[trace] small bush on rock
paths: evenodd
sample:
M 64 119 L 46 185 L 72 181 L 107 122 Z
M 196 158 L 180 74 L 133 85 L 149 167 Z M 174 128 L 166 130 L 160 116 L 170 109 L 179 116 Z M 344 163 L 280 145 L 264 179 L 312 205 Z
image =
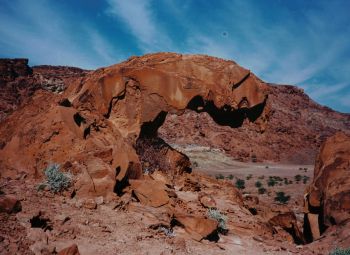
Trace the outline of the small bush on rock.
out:
M 330 253 L 330 255 L 350 255 L 350 248 L 344 249 L 336 248 L 335 250 Z
M 175 237 L 175 234 L 171 228 L 169 228 L 161 226 L 160 228 L 159 226 L 159 231 L 164 233 L 167 237 Z
M 228 231 L 226 224 L 227 222 L 227 217 L 220 212 L 219 210 L 213 208 L 209 208 L 207 213 L 208 217 L 217 221 L 218 223 L 218 229 L 220 233 L 226 234 Z
M 225 178 L 224 175 L 220 174 L 218 174 L 217 176 L 216 174 L 216 179 L 224 179 Z
M 51 164 L 45 169 L 44 173 L 47 179 L 46 182 L 39 184 L 38 189 L 43 189 L 43 187 L 47 186 L 52 192 L 57 193 L 70 187 L 70 186 L 72 182 L 72 178 L 70 174 L 66 173 L 62 173 L 60 170 L 60 165 L 58 164 Z

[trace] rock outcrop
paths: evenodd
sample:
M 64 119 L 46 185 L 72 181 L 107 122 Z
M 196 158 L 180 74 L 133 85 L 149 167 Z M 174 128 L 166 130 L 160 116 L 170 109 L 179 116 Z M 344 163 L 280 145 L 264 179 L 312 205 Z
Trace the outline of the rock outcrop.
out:
M 207 238 L 211 235 L 215 235 L 218 226 L 218 222 L 212 219 L 207 219 L 207 218 L 190 215 L 176 214 L 175 219 L 179 224 L 183 226 L 185 230 L 194 240 L 199 241 L 203 239 L 203 238 Z
M 166 121 L 159 131 L 159 136 L 169 143 L 184 146 L 192 145 L 203 146 L 220 149 L 237 160 L 246 161 L 270 161 L 303 164 L 313 164 L 317 153 L 321 145 L 327 137 L 331 136 L 340 130 L 350 135 L 350 115 L 337 112 L 318 104 L 306 95 L 303 90 L 294 86 L 284 85 L 268 84 L 269 96 L 267 102 L 268 120 L 264 126 L 260 125 L 259 121 L 253 122 L 244 122 L 242 126 L 233 129 L 226 126 L 220 126 L 206 113 L 197 114 L 192 111 L 187 110 L 183 115 L 179 116 L 172 114 L 168 114 Z
M 188 109 L 181 115 L 169 112 L 163 125 L 159 130 L 160 137 L 164 139 L 157 138 L 157 142 L 164 144 L 168 143 L 184 145 L 193 144 L 218 148 L 237 159 L 244 161 L 256 160 L 261 161 L 267 160 L 297 163 L 314 163 L 314 159 L 320 146 L 325 139 L 340 130 L 349 134 L 350 126 L 350 114 L 343 114 L 319 105 L 312 100 L 299 88 L 287 85 L 268 84 L 269 97 L 267 103 L 269 109 L 265 110 L 267 114 L 254 122 L 246 122 L 234 129 L 228 126 L 220 125 L 211 118 L 206 111 L 197 113 Z M 72 84 L 82 82 L 88 71 L 73 67 L 51 66 L 40 66 L 28 67 L 28 59 L 0 59 L 0 121 L 4 119 L 21 105 L 25 104 L 34 94 L 38 90 L 46 90 L 61 93 Z M 138 142 L 137 150 L 142 150 L 142 146 L 154 141 L 143 141 Z M 144 153 L 141 162 L 152 152 Z M 166 150 L 167 146 L 163 146 L 156 150 Z M 160 162 L 153 162 L 154 166 Z M 69 103 L 67 100 L 61 103 Z M 261 122 L 266 122 L 263 126 Z
M 252 142 L 255 135 L 271 134 L 278 131 L 289 134 L 287 141 L 299 145 L 307 141 L 305 152 L 312 148 L 303 134 L 303 128 L 289 132 L 292 123 L 280 119 L 284 112 L 295 121 L 304 114 L 300 109 L 306 99 L 298 101 L 304 93 L 290 86 L 271 88 L 245 69 L 232 62 L 206 56 L 162 53 L 131 58 L 123 63 L 89 72 L 72 68 L 44 66 L 29 68 L 25 60 L 10 61 L 2 83 L 7 89 L 14 88 L 11 96 L 23 94 L 18 102 L 7 101 L 10 111 L 2 111 L 3 120 L 0 124 L 0 179 L 9 181 L 4 187 L 6 194 L 18 194 L 24 210 L 14 215 L 17 200 L 0 200 L 0 215 L 2 219 L 0 241 L 0 252 L 21 253 L 27 247 L 38 253 L 55 252 L 55 247 L 65 247 L 76 239 L 83 254 L 87 250 L 108 254 L 120 252 L 119 247 L 125 252 L 139 254 L 147 247 L 156 247 L 164 243 L 168 252 L 185 253 L 191 252 L 202 254 L 214 247 L 213 255 L 225 250 L 228 255 L 248 250 L 254 253 L 265 252 L 300 253 L 295 244 L 304 244 L 297 217 L 288 207 L 275 204 L 265 204 L 254 196 L 243 196 L 230 180 L 218 180 L 195 171 L 191 173 L 191 165 L 187 156 L 173 148 L 158 136 L 158 129 L 171 118 L 186 117 L 181 128 L 193 128 L 187 114 L 207 117 L 211 132 L 202 131 L 201 138 L 209 137 L 213 143 L 219 141 L 208 134 L 223 130 L 241 130 L 237 133 L 227 133 L 223 136 L 229 152 L 232 145 L 253 147 L 253 151 L 241 154 L 241 158 L 282 160 L 282 155 L 262 154 L 268 150 L 282 152 L 291 147 L 282 145 L 284 136 L 275 147 L 273 137 L 259 145 L 266 149 L 256 150 L 257 143 Z M 341 173 L 349 168 L 349 144 L 339 135 L 340 146 L 324 150 L 317 166 L 319 170 L 307 196 L 309 215 L 313 214 L 317 224 L 311 225 L 321 233 L 328 225 L 339 224 L 345 227 L 331 237 L 348 236 L 348 187 Z M 60 163 L 62 171 L 69 171 L 73 177 L 74 187 L 60 196 L 49 191 L 36 189 L 43 176 L 43 169 L 50 163 Z M 348 122 L 341 119 L 344 115 L 328 111 L 335 127 L 327 135 L 332 133 L 335 128 L 346 129 Z M 59 254 L 79 254 L 77 245 L 61 250 Z M 274 90 L 282 90 L 283 100 L 274 98 Z M 287 110 L 290 98 L 295 99 L 293 111 Z M 15 238 L 19 233 L 26 232 L 29 240 Z M 199 118 L 195 123 L 204 127 L 206 123 Z M 306 245 L 301 253 L 312 254 Z M 26 90 L 18 90 L 17 84 L 22 84 Z M 318 120 L 326 115 L 315 115 Z M 329 130 L 330 121 L 323 130 Z M 187 249 L 187 244 L 196 249 Z M 185 138 L 194 133 L 189 132 Z
M 15 197 L 11 195 L 0 195 L 0 212 L 12 213 L 16 213 L 20 211 L 21 211 L 21 204 L 19 200 Z
M 32 68 L 28 66 L 28 59 L 0 59 L 0 122 L 3 120 L 15 110 L 22 105 L 29 101 L 37 90 L 44 90 L 51 91 L 55 93 L 60 93 L 64 91 L 66 87 L 77 79 L 81 79 L 89 72 L 78 68 L 55 66 L 37 66 Z
M 198 112 L 208 112 L 217 123 L 234 127 L 240 126 L 245 119 L 252 121 L 259 120 L 261 126 L 265 125 L 264 108 L 266 101 L 266 86 L 249 71 L 230 61 L 199 55 L 184 55 L 169 53 L 162 53 L 136 57 L 117 65 L 99 69 L 86 75 L 83 79 L 78 79 L 68 87 L 62 95 L 40 90 L 31 99 L 31 103 L 13 113 L 0 127 L 0 138 L 2 146 L 0 153 L 0 164 L 4 171 L 0 174 L 7 176 L 23 170 L 37 177 L 42 176 L 42 171 L 49 162 L 61 163 L 76 176 L 75 187 L 79 196 L 111 196 L 121 192 L 130 179 L 142 178 L 142 172 L 152 172 L 157 169 L 171 175 L 189 171 L 190 163 L 186 156 L 170 147 L 157 137 L 157 130 L 163 123 L 168 112 L 182 115 L 187 108 Z M 160 158 L 164 163 L 155 166 L 146 160 L 147 150 L 151 150 L 152 158 Z M 149 146 L 143 149 L 138 147 L 149 141 Z
M 305 195 L 305 228 L 304 232 L 307 236 L 309 241 L 316 240 L 328 228 L 334 225 L 338 226 L 343 225 L 350 220 L 350 136 L 340 132 L 327 139 L 322 146 L 316 161 L 313 183 L 312 181 Z
M 77 245 L 75 244 L 72 245 L 64 249 L 59 252 L 58 251 L 58 255 L 80 255 L 80 253 Z

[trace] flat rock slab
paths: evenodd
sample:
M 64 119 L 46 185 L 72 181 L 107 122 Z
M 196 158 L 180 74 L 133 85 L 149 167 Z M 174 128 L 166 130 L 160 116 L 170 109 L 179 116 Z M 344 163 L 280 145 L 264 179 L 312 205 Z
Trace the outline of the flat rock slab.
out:
M 160 181 L 150 180 L 130 180 L 129 182 L 134 193 L 138 200 L 143 204 L 149 206 L 155 207 L 159 207 L 169 203 L 169 197 L 166 191 L 166 187 L 164 183 Z

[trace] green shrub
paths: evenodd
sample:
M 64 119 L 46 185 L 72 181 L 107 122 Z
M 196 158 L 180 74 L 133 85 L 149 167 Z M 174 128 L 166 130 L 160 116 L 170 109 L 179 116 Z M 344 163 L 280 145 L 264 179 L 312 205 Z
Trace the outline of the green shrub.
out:
M 228 177 L 228 179 L 233 180 L 234 177 L 231 173 Z
M 45 169 L 44 173 L 46 177 L 46 182 L 39 184 L 38 189 L 39 190 L 44 188 L 42 187 L 48 186 L 50 190 L 56 193 L 57 193 L 68 188 L 69 188 L 72 183 L 72 177 L 70 174 L 66 173 L 62 173 L 60 170 L 60 165 L 58 164 L 51 164 Z
M 175 237 L 175 234 L 171 228 L 163 227 L 165 226 L 160 226 L 158 230 L 161 232 L 162 232 L 168 237 Z
M 303 183 L 306 184 L 309 179 L 309 177 L 307 176 L 303 176 Z
M 277 202 L 282 203 L 280 204 L 284 204 L 288 203 L 289 199 L 290 201 L 290 196 L 288 195 L 287 197 L 284 192 L 276 192 L 276 197 L 273 199 Z
M 216 179 L 224 179 L 224 176 L 222 174 L 218 174 L 217 176 L 216 174 Z
M 282 184 L 281 182 L 284 180 L 281 177 L 277 176 L 269 176 L 269 178 L 267 182 L 268 186 L 273 186 L 277 185 L 281 186 Z
M 276 185 L 277 181 L 276 183 L 275 179 L 269 178 L 268 182 L 267 180 L 267 184 L 270 188 L 272 185 L 272 187 Z
M 267 190 L 263 187 L 260 187 L 258 190 L 259 195 L 260 194 L 264 194 L 266 191 Z
M 235 185 L 238 189 L 245 189 L 245 181 L 242 179 L 237 179 Z
M 335 250 L 330 253 L 330 255 L 350 255 L 350 248 L 345 249 L 337 248 Z
M 256 163 L 257 161 L 257 156 L 254 154 L 252 154 L 251 159 L 253 163 Z
M 226 222 L 227 224 L 227 217 L 220 212 L 219 210 L 213 208 L 209 208 L 207 212 L 208 217 L 217 221 L 218 222 L 218 226 L 219 232 L 223 233 L 227 233 L 228 230 L 227 229 Z
M 300 181 L 301 181 L 302 177 L 302 176 L 298 174 L 299 175 L 295 175 L 294 178 L 297 183 Z
M 246 180 L 250 180 L 252 178 L 252 174 L 249 174 L 246 178 Z
M 262 187 L 262 183 L 259 181 L 258 180 L 255 184 L 256 187 L 258 188 Z
M 278 176 L 272 176 L 273 179 L 276 179 L 274 180 L 280 182 L 284 180 L 280 177 Z

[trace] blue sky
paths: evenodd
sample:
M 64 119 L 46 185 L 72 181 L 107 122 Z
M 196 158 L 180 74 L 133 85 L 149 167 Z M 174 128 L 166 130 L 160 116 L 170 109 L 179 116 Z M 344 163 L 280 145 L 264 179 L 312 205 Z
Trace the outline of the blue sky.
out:
M 317 102 L 343 112 L 350 112 L 350 0 L 243 0 L 239 1 L 201 0 L 35 0 L 0 0 L 0 57 L 26 57 L 30 59 L 30 65 L 48 64 L 57 65 L 68 65 L 91 69 L 120 62 L 132 55 L 140 55 L 151 52 L 165 51 L 206 54 L 233 60 L 252 71 L 265 81 L 277 83 L 297 85 L 303 88 Z

